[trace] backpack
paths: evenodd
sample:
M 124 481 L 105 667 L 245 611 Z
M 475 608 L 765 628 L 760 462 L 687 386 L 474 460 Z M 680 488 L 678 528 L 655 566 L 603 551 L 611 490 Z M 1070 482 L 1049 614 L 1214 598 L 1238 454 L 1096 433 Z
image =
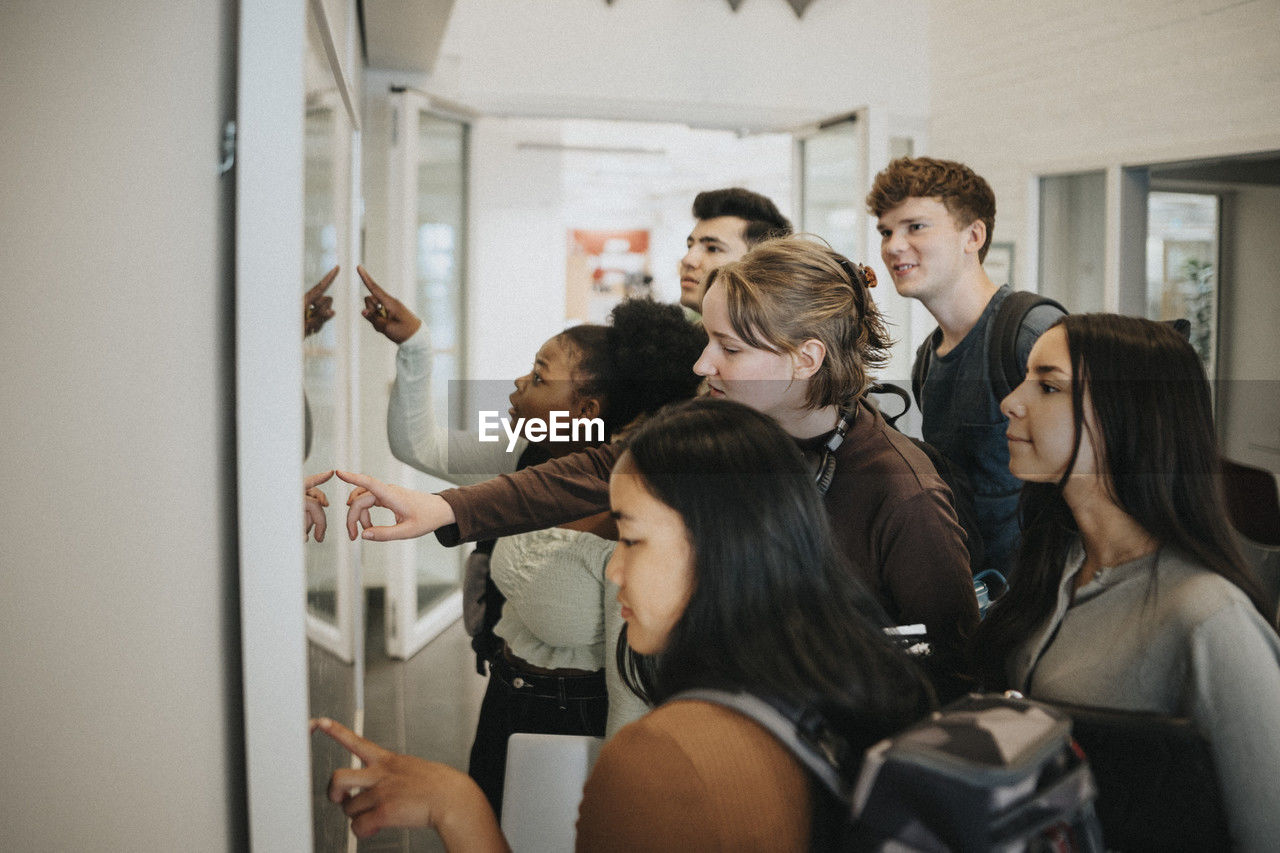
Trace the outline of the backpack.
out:
M 861 756 L 847 756 L 848 746 L 813 709 L 798 709 L 745 692 L 697 689 L 680 693 L 674 699 L 692 699 L 725 706 L 757 722 L 783 744 L 819 784 L 829 802 L 815 806 L 814 838 L 825 848 L 864 851 L 1103 851 L 1101 831 L 1094 809 L 1096 789 L 1088 764 L 1070 737 L 1071 718 L 1050 707 L 1012 695 L 971 694 L 866 750 Z
M 996 401 L 1003 400 L 1024 378 L 1017 357 L 1017 336 L 1028 314 L 1034 309 L 1043 305 L 1054 306 L 1064 314 L 1068 313 L 1064 306 L 1051 298 L 1027 291 L 1012 291 L 1003 301 L 994 318 L 988 350 L 988 374 Z M 912 393 L 919 407 L 924 380 L 927 373 L 934 349 L 932 336 L 918 348 L 912 371 Z

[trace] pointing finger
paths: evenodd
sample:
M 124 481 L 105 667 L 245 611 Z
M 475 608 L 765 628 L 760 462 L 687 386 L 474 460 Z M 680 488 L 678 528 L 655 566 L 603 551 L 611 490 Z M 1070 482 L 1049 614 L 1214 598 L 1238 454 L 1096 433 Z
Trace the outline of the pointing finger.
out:
M 375 297 L 379 300 L 384 300 L 387 296 L 386 292 L 380 287 L 363 266 L 357 266 L 357 271 L 364 284 Z
M 322 717 L 311 721 L 311 731 L 318 730 L 326 734 L 368 765 L 382 760 L 390 753 L 379 745 L 357 734 L 337 721 Z M 339 773 L 347 774 L 361 772 L 357 769 L 336 771 L 335 776 Z M 363 786 L 371 785 L 378 780 L 371 778 L 363 781 Z
M 304 479 L 304 489 L 310 489 L 319 486 L 331 478 L 334 473 L 333 469 L 325 472 L 320 472 L 309 476 Z
M 308 301 L 314 300 L 323 294 L 332 284 L 339 272 L 341 266 L 335 265 L 317 284 L 308 290 L 306 294 Z

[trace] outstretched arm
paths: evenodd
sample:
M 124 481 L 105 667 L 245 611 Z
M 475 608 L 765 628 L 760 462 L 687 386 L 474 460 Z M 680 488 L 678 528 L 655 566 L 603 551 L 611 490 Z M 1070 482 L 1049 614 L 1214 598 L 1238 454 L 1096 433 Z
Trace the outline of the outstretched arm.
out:
M 450 526 L 433 528 L 442 544 L 452 546 L 462 542 L 499 537 L 554 526 L 608 510 L 608 481 L 611 470 L 621 452 L 620 445 L 610 444 L 591 448 L 473 485 L 444 491 L 437 496 L 450 506 Z
M 494 814 L 481 790 L 468 776 L 450 767 L 411 756 L 391 752 L 360 736 L 333 720 L 323 718 L 311 721 L 311 731 L 321 730 L 364 762 L 365 767 L 336 770 L 331 778 L 327 796 L 351 818 L 351 831 L 359 838 L 371 837 L 385 827 L 430 827 L 438 833 L 450 853 L 462 851 L 510 851 Z
M 435 395 L 432 388 L 433 354 L 429 330 L 411 310 L 381 287 L 363 267 L 356 268 L 368 292 L 362 314 L 372 328 L 397 344 L 396 373 L 387 412 L 387 435 L 393 457 L 418 470 L 459 485 L 480 482 L 490 477 L 513 470 L 527 442 L 522 438 L 509 453 L 501 442 L 481 442 L 478 433 L 465 430 L 451 430 L 443 426 L 447 419 L 435 412 Z

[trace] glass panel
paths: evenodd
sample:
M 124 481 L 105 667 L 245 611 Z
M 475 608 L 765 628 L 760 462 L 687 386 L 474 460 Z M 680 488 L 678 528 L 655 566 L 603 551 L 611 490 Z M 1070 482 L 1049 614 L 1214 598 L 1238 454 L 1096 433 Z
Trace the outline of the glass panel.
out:
M 1106 189 L 1104 171 L 1045 177 L 1040 179 L 1040 225 L 1039 292 L 1058 300 L 1071 311 L 1078 313 L 1103 311 L 1105 307 L 1104 274 Z
M 467 125 L 420 110 L 418 118 L 417 210 L 415 266 L 415 291 L 418 313 L 429 326 L 434 350 L 432 386 L 435 399 L 431 402 L 437 412 L 450 412 L 455 419 L 462 416 L 461 406 L 450 406 L 449 394 L 452 381 L 460 380 L 465 333 L 463 314 L 466 196 L 465 184 Z M 460 575 L 460 552 L 440 546 L 431 536 L 418 541 L 416 565 L 418 615 L 424 614 L 457 587 Z M 417 487 L 436 491 L 440 486 L 428 486 L 424 475 L 417 475 L 422 481 Z M 463 423 L 453 423 L 454 428 L 465 428 Z
M 858 229 L 863 216 L 863 200 L 859 191 L 860 140 L 855 121 L 847 120 L 824 128 L 814 135 L 801 140 L 803 207 L 801 214 L 801 226 L 804 231 L 821 236 L 837 251 L 851 258 L 858 258 Z
M 337 262 L 337 224 L 335 220 L 334 168 L 336 123 L 335 111 L 329 107 L 308 107 L 305 123 L 304 223 L 304 291 L 317 283 Z M 304 474 L 325 470 L 337 456 L 335 445 L 335 414 L 338 401 L 336 323 L 328 322 L 317 332 L 304 338 L 304 391 L 306 407 L 306 425 Z M 328 623 L 337 625 L 337 544 L 342 537 L 332 535 L 332 529 L 324 542 L 319 544 L 309 537 L 305 546 L 308 612 Z
M 1190 341 L 1205 364 L 1209 376 L 1214 376 L 1218 298 L 1217 274 L 1218 264 L 1219 200 L 1216 195 L 1172 192 L 1150 192 L 1148 197 L 1147 274 L 1147 317 L 1158 320 L 1187 319 L 1191 324 Z

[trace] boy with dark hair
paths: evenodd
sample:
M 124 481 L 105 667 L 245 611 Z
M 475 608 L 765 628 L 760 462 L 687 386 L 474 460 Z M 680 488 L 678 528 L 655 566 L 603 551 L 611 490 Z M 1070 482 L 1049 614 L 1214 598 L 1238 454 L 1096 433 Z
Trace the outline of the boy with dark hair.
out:
M 692 210 L 696 223 L 687 240 L 688 251 L 680 263 L 681 291 L 680 303 L 686 308 L 700 314 L 707 277 L 712 270 L 741 257 L 757 244 L 769 238 L 789 235 L 792 231 L 791 224 L 767 197 L 743 188 L 727 188 L 700 192 L 694 199 Z
M 983 567 L 1009 574 L 1019 541 L 1018 502 L 1021 484 L 1010 472 L 1006 436 L 1007 422 L 998 405 L 1008 391 L 1003 372 L 993 371 L 993 365 L 1013 360 L 1020 382 L 1032 344 L 1064 311 L 1055 303 L 1010 299 L 1010 286 L 996 287 L 981 266 L 991 243 L 995 213 L 995 195 L 985 180 L 962 163 L 921 157 L 895 159 L 877 177 L 867 199 L 868 210 L 878 217 L 882 259 L 900 295 L 920 300 L 939 325 L 917 351 L 912 383 L 923 417 L 922 436 L 967 476 L 974 493 L 974 505 L 986 555 Z M 1015 324 L 1007 336 L 994 331 L 1007 323 Z

